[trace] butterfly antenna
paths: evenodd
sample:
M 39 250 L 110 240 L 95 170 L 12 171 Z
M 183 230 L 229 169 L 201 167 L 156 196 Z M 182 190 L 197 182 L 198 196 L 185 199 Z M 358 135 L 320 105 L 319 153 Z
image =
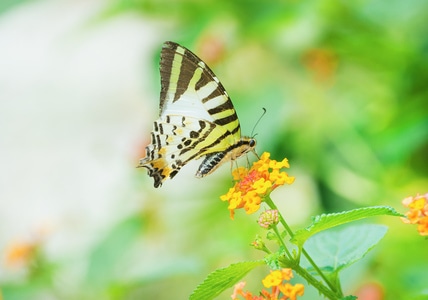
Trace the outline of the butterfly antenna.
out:
M 264 115 L 265 115 L 267 111 L 263 106 L 262 110 L 263 108 L 263 112 L 262 114 L 257 121 L 254 126 L 251 133 L 251 137 L 253 137 L 253 138 L 258 134 L 254 134 L 255 129 L 256 127 L 259 123 Z

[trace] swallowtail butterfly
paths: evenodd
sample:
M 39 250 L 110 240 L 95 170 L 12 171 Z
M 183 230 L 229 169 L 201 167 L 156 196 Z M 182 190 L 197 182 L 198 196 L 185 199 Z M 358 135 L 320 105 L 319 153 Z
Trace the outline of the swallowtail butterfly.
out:
M 190 161 L 204 157 L 196 173 L 196 177 L 201 178 L 213 172 L 224 162 L 234 160 L 246 153 L 254 150 L 256 143 L 255 139 L 241 136 L 239 120 L 230 98 L 222 85 L 210 68 L 199 58 L 189 50 L 173 42 L 165 42 L 161 52 L 160 69 L 161 81 L 160 104 L 160 118 L 154 122 L 151 137 L 151 144 L 146 147 L 146 157 L 141 159 L 138 167 L 144 167 L 148 169 L 148 174 L 154 178 L 154 186 L 159 187 L 168 178 L 172 178 L 178 173 L 180 169 Z

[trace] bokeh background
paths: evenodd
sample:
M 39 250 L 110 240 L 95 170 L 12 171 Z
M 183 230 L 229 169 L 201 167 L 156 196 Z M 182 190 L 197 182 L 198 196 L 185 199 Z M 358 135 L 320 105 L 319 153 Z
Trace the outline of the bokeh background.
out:
M 267 150 L 277 160 L 287 157 L 292 165 L 288 173 L 296 177 L 294 185 L 276 190 L 272 197 L 294 229 L 307 226 L 312 215 L 372 205 L 390 205 L 402 212 L 401 198 L 428 191 L 428 2 L 421 0 L 399 1 L 249 1 L 134 0 L 86 1 L 58 0 L 10 1 L 0 3 L 0 293 L 4 299 L 187 299 L 194 288 L 212 271 L 235 262 L 262 258 L 263 254 L 248 246 L 257 234 L 266 234 L 253 222 L 257 218 L 240 212 L 230 221 L 227 205 L 218 199 L 230 187 L 230 167 L 224 166 L 214 174 L 201 180 L 194 178 L 197 162 L 185 167 L 175 179 L 156 190 L 145 170 L 135 168 L 147 145 L 153 121 L 157 118 L 160 84 L 158 66 L 161 44 L 167 40 L 179 42 L 199 55 L 211 66 L 230 94 L 239 115 L 243 133 L 249 136 L 264 107 L 268 111 L 256 128 L 259 154 Z M 416 299 L 428 286 L 428 244 L 412 226 L 402 224 L 398 218 L 387 217 L 369 220 L 389 225 L 389 231 L 377 248 L 343 274 L 345 293 L 378 295 L 378 299 Z M 245 277 L 249 289 L 256 292 L 268 270 L 260 268 Z M 307 287 L 305 299 L 317 299 L 319 295 Z M 222 294 L 218 299 L 230 299 L 231 290 Z

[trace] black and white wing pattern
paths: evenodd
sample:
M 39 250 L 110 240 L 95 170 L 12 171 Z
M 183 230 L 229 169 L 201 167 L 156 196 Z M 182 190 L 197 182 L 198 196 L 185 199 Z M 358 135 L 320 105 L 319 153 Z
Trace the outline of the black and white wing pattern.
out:
M 159 187 L 168 178 L 173 178 L 183 166 L 192 160 L 205 157 L 198 169 L 195 177 L 203 177 L 213 172 L 224 162 L 236 159 L 249 151 L 254 151 L 256 141 L 252 138 L 241 136 L 240 125 L 236 112 L 228 95 L 223 86 L 208 66 L 191 51 L 173 42 L 165 42 L 162 48 L 160 66 L 161 82 L 160 105 L 160 117 L 154 123 L 151 135 L 151 144 L 146 147 L 146 157 L 141 159 L 139 166 L 147 168 L 150 176 L 154 178 L 154 186 Z

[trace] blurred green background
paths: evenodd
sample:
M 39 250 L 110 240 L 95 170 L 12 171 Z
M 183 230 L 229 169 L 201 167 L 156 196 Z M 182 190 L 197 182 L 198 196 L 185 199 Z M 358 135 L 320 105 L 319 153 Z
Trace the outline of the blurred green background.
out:
M 110 0 L 79 4 L 79 11 L 91 11 L 75 23 L 74 35 L 64 40 L 52 51 L 66 51 L 73 39 L 97 40 L 95 29 L 132 19 L 129 27 L 117 25 L 114 33 L 104 35 L 123 48 L 146 49 L 147 56 L 134 55 L 133 67 L 145 74 L 144 81 L 128 85 L 123 81 L 108 84 L 89 72 L 88 81 L 100 79 L 98 97 L 105 96 L 103 106 L 81 102 L 80 112 L 91 111 L 85 118 L 94 119 L 106 109 L 110 109 L 98 126 L 110 126 L 130 121 L 134 128 L 127 143 L 120 144 L 124 155 L 114 161 L 122 167 L 122 176 L 108 180 L 109 196 L 114 195 L 111 206 L 105 205 L 103 194 L 96 194 L 79 204 L 87 219 L 93 218 L 85 205 L 97 203 L 91 212 L 104 211 L 103 221 L 90 230 L 79 224 L 79 218 L 73 221 L 84 244 L 65 249 L 55 245 L 69 242 L 68 234 L 74 227 L 54 226 L 54 232 L 26 240 L 17 247 L 9 237 L 2 239 L 3 269 L 0 273 L 0 289 L 4 299 L 185 299 L 211 271 L 238 261 L 260 259 L 263 255 L 249 246 L 256 234 L 266 234 L 253 222 L 257 218 L 238 211 L 234 221 L 230 220 L 227 205 L 218 199 L 230 187 L 230 170 L 227 166 L 200 181 L 192 177 L 198 165 L 192 164 L 183 169 L 177 177 L 156 191 L 145 171 L 134 169 L 150 138 L 151 123 L 157 118 L 159 83 L 158 61 L 163 40 L 172 40 L 190 49 L 207 62 L 222 82 L 231 97 L 239 116 L 243 134 L 249 136 L 264 107 L 268 111 L 256 128 L 259 154 L 267 150 L 274 159 L 288 158 L 291 166 L 289 174 L 296 177 L 296 182 L 275 192 L 272 197 L 295 229 L 306 226 L 313 215 L 372 205 L 389 205 L 404 213 L 400 200 L 407 196 L 428 191 L 428 2 L 420 0 L 402 1 L 183 1 Z M 416 299 L 417 295 L 428 291 L 428 241 L 417 234 L 416 229 L 390 217 L 370 220 L 390 226 L 387 236 L 370 255 L 343 274 L 345 294 L 351 294 L 374 284 L 382 299 Z M 48 5 L 55 5 L 58 19 L 67 18 L 72 1 L 62 1 L 63 7 L 48 1 L 4 3 L 0 16 L 0 30 L 19 11 L 50 9 Z M 255 292 L 261 288 L 260 280 L 269 271 L 265 267 L 246 276 L 248 290 Z M 133 22 L 147 24 L 133 39 L 115 40 L 117 36 L 127 35 Z M 112 132 L 103 132 L 105 138 L 117 144 L 127 128 L 120 125 Z M 116 154 L 100 143 L 93 152 L 102 153 L 98 167 Z M 15 190 L 10 195 L 2 194 L 2 209 L 7 209 L 14 200 Z M 131 113 L 122 110 L 116 117 L 115 106 L 108 101 L 122 101 Z M 89 53 L 85 68 L 104 51 L 100 49 Z M 1 233 L 5 236 L 15 224 L 3 221 Z M 42 101 L 38 108 L 49 112 L 55 104 Z M 318 295 L 308 287 L 304 299 L 317 299 Z M 92 188 L 99 181 L 90 176 L 84 183 Z M 21 226 L 16 238 L 35 229 Z M 57 182 L 46 179 L 46 189 L 56 189 Z M 123 72 L 106 68 L 102 72 L 123 76 Z M 130 62 L 124 56 L 113 56 L 109 60 Z M 75 192 L 82 188 L 83 180 L 69 188 Z M 82 165 L 75 177 L 85 174 L 88 165 Z M 72 89 L 79 91 L 85 86 L 82 79 Z M 231 291 L 226 291 L 218 299 L 230 299 Z M 52 87 L 48 80 L 47 94 L 63 86 Z M 55 29 L 55 19 L 47 19 L 48 26 Z M 110 84 L 118 87 L 115 93 L 102 92 L 111 89 Z M 14 97 L 2 97 L 1 101 L 4 105 Z M 44 208 L 40 206 L 29 215 L 40 213 Z M 97 139 L 95 130 L 86 140 Z M 74 112 L 69 110 L 62 112 L 66 118 Z M 67 202 L 65 210 L 73 210 L 71 202 Z M 73 162 L 80 164 L 78 151 Z M 134 98 L 132 105 L 127 102 L 126 97 Z M 70 122 L 79 123 L 80 115 Z M 62 198 L 54 198 L 60 207 Z M 68 171 L 61 163 L 62 172 Z M 56 126 L 54 121 L 47 130 Z

